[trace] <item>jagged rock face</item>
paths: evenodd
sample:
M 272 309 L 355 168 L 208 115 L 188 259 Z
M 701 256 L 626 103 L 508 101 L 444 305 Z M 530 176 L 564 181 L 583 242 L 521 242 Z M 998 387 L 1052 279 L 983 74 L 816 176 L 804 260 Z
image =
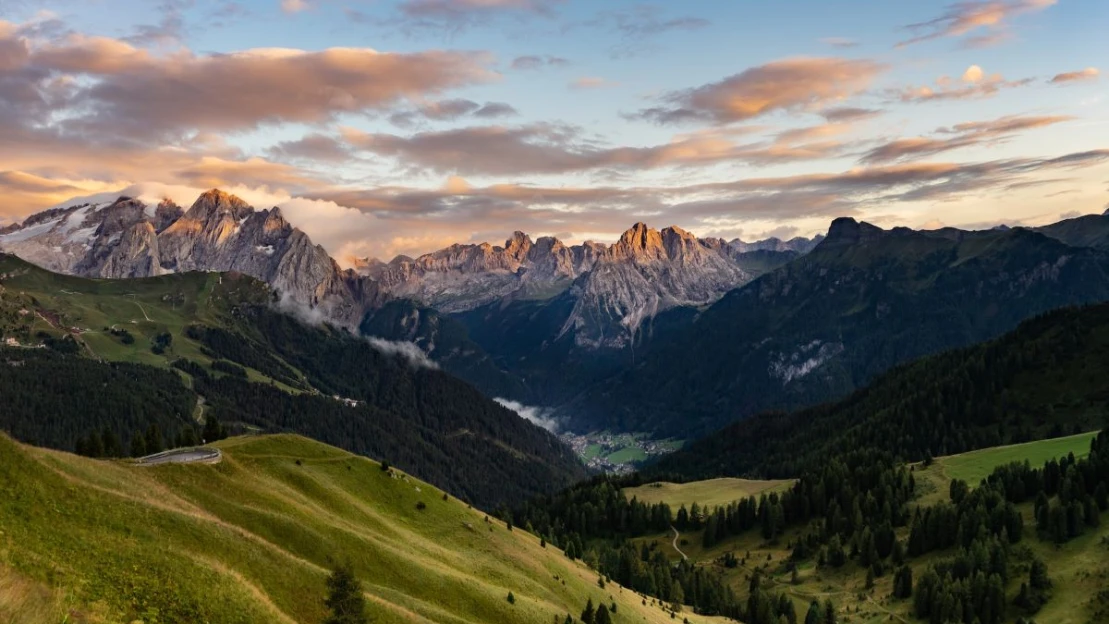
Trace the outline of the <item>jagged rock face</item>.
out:
M 714 302 L 725 293 L 749 281 L 753 276 L 741 268 L 724 253 L 703 244 L 693 235 L 677 227 L 665 228 L 660 232 L 640 223 L 625 232 L 619 241 L 602 254 L 590 273 L 575 283 L 572 293 L 576 296 L 575 305 L 562 330 L 564 334 L 572 331 L 578 346 L 620 348 L 634 342 L 643 323 L 663 311 L 678 306 L 700 306 Z
M 535 241 L 522 232 L 516 232 L 501 246 L 493 246 L 486 243 L 471 245 L 456 244 L 439 251 L 423 255 L 415 259 L 400 255 L 387 264 L 374 260 L 356 260 L 355 271 L 371 278 L 384 291 L 396 297 L 412 299 L 447 312 L 458 312 L 472 309 L 507 297 L 539 292 L 547 293 L 566 289 L 574 278 L 589 270 L 598 255 L 594 248 L 579 253 L 576 248 L 569 248 L 553 237 L 543 237 Z
M 288 224 L 277 207 L 259 212 L 241 199 L 214 189 L 201 195 L 187 212 L 167 199 L 152 207 L 125 196 L 107 205 L 85 205 L 49 211 L 29 218 L 21 228 L 0 237 L 0 247 L 54 271 L 91 277 L 110 278 L 146 277 L 181 271 L 237 271 L 263 280 L 297 303 L 320 308 L 334 321 L 356 326 L 366 305 L 380 300 L 373 285 L 360 284 L 358 276 L 341 270 L 321 246 L 314 245 L 306 234 Z
M 763 249 L 767 253 L 806 253 L 814 243 L 805 239 L 763 241 L 739 248 L 721 239 L 701 239 L 675 226 L 658 231 L 638 222 L 610 246 L 590 241 L 570 247 L 553 237 L 535 239 L 516 231 L 502 246 L 458 244 L 414 259 L 402 255 L 387 263 L 368 259 L 355 262 L 355 271 L 372 279 L 382 291 L 451 313 L 462 313 L 494 303 L 524 298 L 545 299 L 568 291 L 574 302 L 573 310 L 565 319 L 558 336 L 571 336 L 579 346 L 621 348 L 635 340 L 644 321 L 674 306 L 701 306 L 714 302 L 724 293 L 753 279 L 762 267 L 774 264 L 763 259 L 755 264 L 743 254 Z
M 737 238 L 724 244 L 729 248 L 732 254 L 737 254 L 760 251 L 795 252 L 801 254 L 806 254 L 816 247 L 825 237 L 820 234 L 811 239 L 799 237 L 784 241 L 774 237 L 751 243 L 747 243 Z

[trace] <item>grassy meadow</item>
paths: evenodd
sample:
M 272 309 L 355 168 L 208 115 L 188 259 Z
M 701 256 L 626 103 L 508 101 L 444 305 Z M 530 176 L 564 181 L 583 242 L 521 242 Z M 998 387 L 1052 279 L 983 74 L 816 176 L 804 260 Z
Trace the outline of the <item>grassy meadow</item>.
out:
M 734 478 L 719 478 L 680 484 L 665 482 L 650 483 L 632 488 L 624 488 L 623 493 L 630 499 L 634 497 L 642 502 L 653 504 L 664 502 L 676 511 L 682 504 L 688 508 L 695 502 L 701 506 L 710 508 L 728 504 L 735 501 L 752 496 L 758 497 L 762 494 L 785 490 L 793 484 L 793 480 L 753 480 Z
M 618 605 L 617 622 L 670 622 L 669 613 L 612 583 L 600 589 L 596 573 L 522 530 L 509 528 L 428 485 L 361 457 L 293 435 L 232 438 L 218 444 L 225 456 L 221 464 L 139 467 L 125 461 L 100 461 L 19 444 L 0 434 L 0 580 L 0 621 L 24 624 L 70 623 L 271 622 L 321 622 L 324 618 L 324 580 L 333 561 L 349 559 L 362 579 L 374 622 L 544 623 L 580 612 L 587 598 Z M 695 623 L 711 620 L 684 613 Z

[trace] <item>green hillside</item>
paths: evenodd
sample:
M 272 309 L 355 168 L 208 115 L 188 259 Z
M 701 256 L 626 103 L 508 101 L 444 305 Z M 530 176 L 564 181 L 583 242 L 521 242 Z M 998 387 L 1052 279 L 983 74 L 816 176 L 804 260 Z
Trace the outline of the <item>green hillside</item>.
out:
M 796 581 L 790 570 L 791 547 L 809 531 L 809 527 L 788 529 L 771 541 L 754 529 L 705 548 L 703 528 L 681 533 L 678 547 L 698 565 L 718 569 L 741 596 L 748 596 L 751 575 L 758 569 L 764 589 L 787 594 L 802 615 L 812 600 L 832 599 L 850 621 L 863 623 L 928 621 L 913 617 L 913 599 L 892 599 L 894 575 L 890 573 L 875 579 L 873 588 L 867 588 L 867 568 L 849 560 L 843 568 L 819 567 L 812 560 L 799 563 Z M 1021 575 L 1027 576 L 1029 561 L 1035 558 L 1045 562 L 1055 588 L 1049 601 L 1033 619 L 1039 623 L 1082 624 L 1108 621 L 1109 605 L 1109 526 L 1102 525 L 1060 545 L 1036 538 L 1032 504 L 1018 505 L 1024 520 L 1025 538 L 1012 548 L 1015 569 L 1006 590 L 1010 596 L 1018 593 Z M 909 504 L 911 509 L 948 501 L 948 486 L 952 478 L 966 479 L 988 474 L 1007 463 L 1029 461 L 1034 467 L 1073 452 L 1076 457 L 1086 457 L 1096 432 L 1068 437 L 985 449 L 965 454 L 935 458 L 931 466 L 914 466 L 918 497 Z M 673 533 L 639 538 L 636 542 L 667 551 L 675 562 L 681 557 L 673 546 Z M 930 566 L 952 553 L 942 551 L 907 560 L 918 580 Z M 721 564 L 729 552 L 740 560 L 733 569 Z M 711 489 L 711 482 L 690 482 L 686 486 Z M 1010 607 L 1008 621 L 1014 621 L 1020 610 Z M 907 539 L 909 531 L 907 527 L 896 532 L 901 540 Z
M 82 439 L 99 438 L 104 446 L 130 451 L 138 437 L 162 438 L 167 444 L 197 436 L 202 422 L 211 416 L 238 431 L 296 432 L 354 452 L 386 460 L 475 503 L 491 507 L 559 489 L 585 476 L 584 466 L 553 435 L 529 423 L 451 375 L 398 354 L 382 351 L 347 331 L 326 325 L 308 326 L 272 307 L 273 293 L 260 281 L 238 274 L 190 273 L 135 280 L 94 280 L 56 275 L 12 257 L 0 255 L 0 337 L 17 346 L 0 345 L 0 391 L 7 405 L 0 413 L 0 429 L 28 443 L 74 451 Z
M 217 445 L 224 453 L 221 464 L 141 467 L 124 462 L 95 460 L 19 444 L 0 434 L 0 574 L 0 621 L 25 623 L 116 622 L 321 622 L 324 617 L 324 579 L 333 561 L 350 558 L 365 589 L 374 622 L 542 623 L 581 612 L 587 599 L 617 605 L 616 622 L 669 622 L 669 614 L 614 584 L 599 588 L 596 574 L 519 529 L 512 530 L 437 489 L 396 470 L 384 471 L 378 463 L 301 437 L 286 435 L 231 438 Z
M 857 448 L 872 448 L 890 451 L 909 461 L 977 449 L 1091 430 L 1104 426 L 1109 412 L 1109 396 L 1101 373 L 1109 368 L 1109 304 L 1057 310 L 1026 322 L 1012 332 L 993 341 L 928 357 L 900 367 L 876 379 L 870 386 L 838 402 L 788 414 L 766 413 L 740 421 L 667 457 L 645 472 L 691 479 L 725 476 L 793 477 L 807 467 Z

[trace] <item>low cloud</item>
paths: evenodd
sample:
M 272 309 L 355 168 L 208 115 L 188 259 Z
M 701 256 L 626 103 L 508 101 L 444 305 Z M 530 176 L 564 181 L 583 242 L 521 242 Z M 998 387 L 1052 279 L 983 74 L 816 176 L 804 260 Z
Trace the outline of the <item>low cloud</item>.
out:
M 403 357 L 412 367 L 439 370 L 438 364 L 431 360 L 424 351 L 414 343 L 406 341 L 392 341 L 376 337 L 366 337 L 367 342 L 374 348 L 387 355 Z
M 544 408 L 525 405 L 516 401 L 502 398 L 494 398 L 495 401 L 504 407 L 515 412 L 521 417 L 538 426 L 552 433 L 557 434 L 561 427 L 560 421 L 552 415 L 554 411 Z
M 644 109 L 639 112 L 640 117 L 663 124 L 697 121 L 707 121 L 723 124 L 747 120 L 776 111 L 815 109 L 865 91 L 886 66 L 877 62 L 863 59 L 817 58 L 802 57 L 776 61 L 751 68 L 717 82 L 665 95 L 660 106 Z

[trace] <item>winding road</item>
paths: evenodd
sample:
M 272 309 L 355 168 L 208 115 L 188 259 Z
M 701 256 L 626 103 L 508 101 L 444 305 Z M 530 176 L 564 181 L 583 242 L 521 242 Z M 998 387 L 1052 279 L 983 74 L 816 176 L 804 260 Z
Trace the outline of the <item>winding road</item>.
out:
M 211 464 L 220 463 L 223 454 L 217 449 L 199 447 L 197 448 L 183 448 L 170 450 L 140 458 L 135 461 L 136 465 L 148 466 L 175 463 L 194 463 Z
M 674 533 L 674 538 L 672 543 L 673 547 L 683 558 L 683 560 L 688 561 L 689 557 L 679 548 L 678 543 L 680 537 L 680 533 L 678 531 L 675 527 L 671 526 L 671 528 Z

